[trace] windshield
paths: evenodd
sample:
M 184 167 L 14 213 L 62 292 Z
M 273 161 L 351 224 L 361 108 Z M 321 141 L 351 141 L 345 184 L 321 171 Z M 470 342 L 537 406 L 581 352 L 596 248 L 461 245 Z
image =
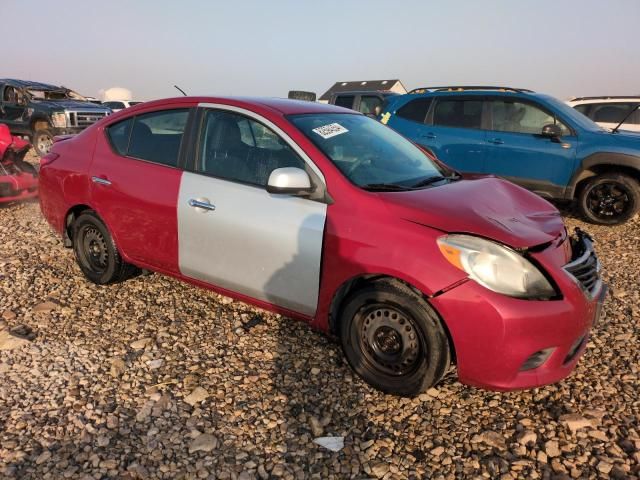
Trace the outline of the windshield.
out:
M 538 95 L 544 98 L 545 102 L 557 109 L 561 115 L 569 119 L 573 123 L 584 129 L 594 131 L 601 131 L 605 130 L 590 119 L 565 103 L 551 96 L 545 95 Z
M 27 89 L 28 94 L 34 99 L 47 100 L 59 100 L 70 99 L 69 91 L 64 89 L 52 89 L 48 90 L 42 89 Z
M 361 187 L 376 185 L 395 185 L 405 187 L 412 187 L 426 179 L 440 177 L 445 173 L 422 151 L 409 141 L 391 129 L 364 115 L 335 113 L 337 114 L 304 114 L 287 116 L 291 122 L 309 138 L 339 169 L 351 182 Z

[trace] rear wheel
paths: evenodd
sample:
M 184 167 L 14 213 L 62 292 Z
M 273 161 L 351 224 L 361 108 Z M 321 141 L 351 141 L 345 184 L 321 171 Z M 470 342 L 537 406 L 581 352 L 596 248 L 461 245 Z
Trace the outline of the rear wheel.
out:
M 436 313 L 422 297 L 406 286 L 392 282 L 383 281 L 368 285 L 353 293 L 345 302 L 340 321 L 342 346 L 346 357 L 355 372 L 373 387 L 389 393 L 406 396 L 416 395 L 438 382 L 450 367 L 450 348 L 446 333 Z
M 635 179 L 627 175 L 619 173 L 607 173 L 590 178 L 580 192 L 578 200 L 579 208 L 584 218 L 593 223 L 608 225 L 622 224 L 634 216 L 640 206 L 640 187 Z
M 77 262 L 85 276 L 94 283 L 101 285 L 122 281 L 131 276 L 137 268 L 127 263 L 122 259 L 108 230 L 99 217 L 93 212 L 89 211 L 81 214 L 74 222 L 72 229 L 73 247 Z

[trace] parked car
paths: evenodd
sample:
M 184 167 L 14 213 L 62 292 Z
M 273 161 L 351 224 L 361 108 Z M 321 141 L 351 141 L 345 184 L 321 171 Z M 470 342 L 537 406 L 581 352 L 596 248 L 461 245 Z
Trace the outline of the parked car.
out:
M 640 132 L 640 109 L 636 108 L 640 105 L 640 96 L 631 96 L 627 97 L 619 96 L 606 96 L 602 97 L 576 97 L 566 103 L 601 126 L 608 129 L 613 129 L 617 127 L 621 130 Z
M 611 225 L 625 222 L 635 214 L 640 206 L 640 135 L 606 131 L 556 98 L 527 90 L 504 87 L 433 87 L 416 90 L 406 95 L 392 97 L 381 117 L 381 121 L 431 152 L 450 166 L 462 172 L 500 175 L 549 199 L 576 200 L 583 217 L 594 223 Z
M 398 95 L 399 94 L 389 91 L 344 91 L 332 95 L 328 103 L 335 105 L 357 111 L 371 117 L 376 117 L 382 112 L 383 105 L 388 98 Z
M 114 113 L 119 111 L 141 103 L 143 103 L 139 101 L 123 100 L 119 100 L 115 101 L 106 101 L 101 104 L 106 107 L 111 109 Z
M 38 177 L 37 170 L 23 159 L 31 147 L 28 143 L 17 137 L 12 137 L 6 125 L 0 124 L 0 204 L 23 200 L 37 196 L 38 192 Z
M 36 153 L 41 156 L 47 153 L 53 142 L 53 136 L 78 133 L 98 120 L 108 115 L 111 111 L 107 108 L 77 98 L 78 94 L 66 88 L 42 83 L 21 80 L 7 79 L 0 79 L 0 123 L 7 125 L 12 135 L 28 136 L 31 140 Z
M 411 396 L 438 382 L 455 361 L 461 382 L 497 390 L 528 388 L 558 381 L 571 373 L 586 345 L 606 289 L 599 276 L 599 264 L 589 236 L 581 232 L 569 236 L 558 211 L 545 200 L 505 180 L 491 177 L 465 180 L 407 140 L 375 120 L 349 110 L 325 104 L 279 99 L 246 99 L 183 97 L 146 103 L 112 115 L 74 137 L 58 141 L 41 163 L 41 207 L 44 217 L 74 251 L 80 269 L 89 280 L 101 285 L 124 280 L 140 268 L 169 275 L 281 314 L 310 322 L 313 327 L 339 336 L 347 359 L 355 371 L 377 389 Z

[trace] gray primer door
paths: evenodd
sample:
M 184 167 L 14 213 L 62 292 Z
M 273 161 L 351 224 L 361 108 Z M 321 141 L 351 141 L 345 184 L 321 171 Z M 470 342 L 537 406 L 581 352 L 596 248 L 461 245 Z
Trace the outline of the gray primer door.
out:
M 269 194 L 265 189 L 187 172 L 183 172 L 178 202 L 179 264 L 182 274 L 239 293 L 307 315 L 313 315 L 317 307 L 323 234 L 326 215 L 326 204 L 288 195 Z M 198 207 L 194 200 L 215 206 L 215 210 Z

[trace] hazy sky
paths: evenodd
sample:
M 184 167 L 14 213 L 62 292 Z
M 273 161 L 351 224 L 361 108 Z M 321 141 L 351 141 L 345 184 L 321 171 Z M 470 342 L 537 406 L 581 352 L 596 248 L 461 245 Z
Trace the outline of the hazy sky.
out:
M 132 90 L 135 98 L 145 100 L 176 95 L 175 83 L 191 94 L 286 96 L 289 89 L 310 90 L 322 94 L 334 81 L 400 78 L 407 88 L 445 84 L 486 84 L 524 87 L 566 98 L 573 95 L 608 94 L 640 94 L 640 0 L 555 0 L 411 1 L 344 0 L 340 1 L 248 0 L 223 1 L 209 0 L 0 0 L 1 31 L 4 42 L 0 76 L 37 80 L 64 85 L 82 93 L 97 96 L 100 89 L 119 86 Z

